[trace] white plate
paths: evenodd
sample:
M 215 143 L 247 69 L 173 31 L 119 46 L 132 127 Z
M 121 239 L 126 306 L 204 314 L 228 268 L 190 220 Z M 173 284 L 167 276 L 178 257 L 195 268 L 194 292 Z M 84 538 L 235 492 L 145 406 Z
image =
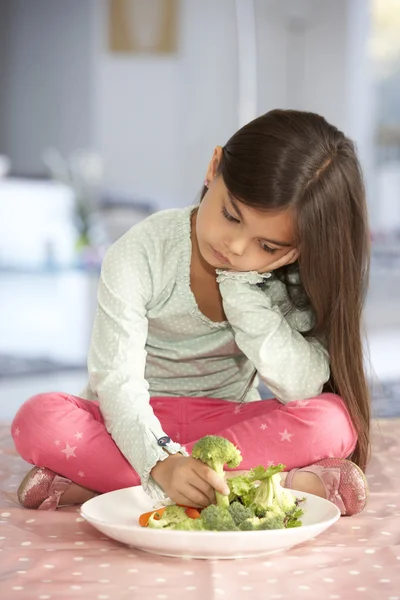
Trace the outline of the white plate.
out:
M 213 559 L 247 558 L 265 555 L 295 546 L 317 536 L 337 521 L 341 515 L 339 509 L 331 502 L 313 495 L 291 490 L 295 497 L 306 497 L 306 502 L 302 505 L 305 513 L 302 519 L 303 525 L 297 528 L 251 532 L 191 532 L 143 528 L 138 525 L 138 519 L 141 514 L 153 510 L 154 502 L 139 486 L 115 491 L 94 497 L 81 506 L 81 515 L 98 530 L 111 538 L 150 553 L 168 556 Z

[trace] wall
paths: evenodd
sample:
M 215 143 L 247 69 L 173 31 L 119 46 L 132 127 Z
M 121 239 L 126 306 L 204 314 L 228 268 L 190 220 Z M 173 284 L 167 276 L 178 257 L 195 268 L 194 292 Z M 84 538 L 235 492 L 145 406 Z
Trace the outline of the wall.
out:
M 149 195 L 157 200 L 160 207 L 185 205 L 194 201 L 202 182 L 214 145 L 223 144 L 235 129 L 237 122 L 235 100 L 237 85 L 237 62 L 235 6 L 233 0 L 221 0 L 217 3 L 212 0 L 181 0 L 179 53 L 173 56 L 153 57 L 106 54 L 106 25 L 107 11 L 106 2 L 102 2 L 102 24 L 98 55 L 99 88 L 96 96 L 99 109 L 98 133 L 99 147 L 106 160 L 109 179 L 125 188 L 132 188 L 138 194 Z
M 159 208 L 188 204 L 196 199 L 213 147 L 226 141 L 238 126 L 238 74 L 236 9 L 234 0 L 181 0 L 179 52 L 174 56 L 155 57 L 109 54 L 107 50 L 107 0 L 70 0 L 63 2 L 48 0 L 12 0 L 9 33 L 9 78 L 5 93 L 2 89 L 4 139 L 17 172 L 37 172 L 41 171 L 40 154 L 44 147 L 54 144 L 67 153 L 78 147 L 96 147 L 105 158 L 107 182 L 137 195 L 155 199 Z M 257 104 L 259 113 L 274 107 L 289 107 L 317 111 L 352 135 L 360 144 L 360 153 L 369 174 L 371 170 L 372 107 L 366 48 L 369 31 L 368 3 L 363 0 L 254 0 L 256 10 L 258 91 Z
M 15 172 L 35 174 L 43 172 L 40 156 L 43 149 L 50 145 L 56 146 L 63 152 L 68 152 L 77 147 L 89 147 L 93 144 L 95 123 L 92 118 L 94 72 L 91 39 L 93 32 L 91 13 L 96 0 L 69 0 L 65 2 L 55 2 L 51 0 L 13 0 L 9 4 L 8 43 L 8 72 L 7 85 L 2 91 L 6 117 L 5 139 Z

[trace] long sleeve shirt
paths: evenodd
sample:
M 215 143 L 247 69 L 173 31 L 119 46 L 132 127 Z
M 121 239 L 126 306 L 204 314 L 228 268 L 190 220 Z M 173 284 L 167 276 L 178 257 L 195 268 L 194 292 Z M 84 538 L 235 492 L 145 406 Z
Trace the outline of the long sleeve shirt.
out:
M 265 279 L 256 273 L 237 273 L 218 271 L 218 277 L 227 322 L 213 322 L 200 312 L 190 286 L 191 240 L 191 214 L 194 207 L 157 212 L 133 227 L 109 248 L 103 261 L 98 290 L 98 302 L 88 359 L 89 382 L 81 395 L 85 398 L 98 400 L 106 427 L 120 450 L 140 476 L 144 490 L 155 499 L 164 499 L 165 495 L 149 474 L 156 462 L 169 457 L 157 441 L 166 435 L 149 402 L 151 397 L 204 396 L 238 402 L 244 393 L 255 369 L 281 402 L 317 396 L 329 377 L 329 356 L 318 340 L 304 338 L 300 332 L 309 330 L 312 314 L 296 310 L 285 318 L 280 308 L 287 299 L 286 287 L 272 275 L 261 290 L 256 284 Z M 245 398 L 246 402 L 260 400 L 257 378 Z M 187 453 L 180 444 L 172 440 L 167 447 L 168 453 Z

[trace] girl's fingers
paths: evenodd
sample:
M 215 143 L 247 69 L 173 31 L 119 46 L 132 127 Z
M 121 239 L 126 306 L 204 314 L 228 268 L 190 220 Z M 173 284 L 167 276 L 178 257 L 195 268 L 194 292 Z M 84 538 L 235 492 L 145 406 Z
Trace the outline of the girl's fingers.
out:
M 200 461 L 196 461 L 199 463 L 193 468 L 204 481 L 210 485 L 212 489 L 224 495 L 229 495 L 229 488 L 225 480 L 220 477 L 215 471 Z
M 194 477 L 193 481 L 193 485 L 205 495 L 208 499 L 208 504 L 215 502 L 215 489 L 205 480 L 194 470 L 192 472 Z
M 203 508 L 209 505 L 210 501 L 207 495 L 205 494 L 194 485 L 190 483 L 182 490 L 184 494 L 189 500 L 189 506 Z
M 170 498 L 177 504 L 188 506 L 196 508 L 204 508 L 204 505 L 201 505 L 197 504 L 191 499 L 187 496 L 181 493 L 178 493 L 180 494 L 173 498 Z

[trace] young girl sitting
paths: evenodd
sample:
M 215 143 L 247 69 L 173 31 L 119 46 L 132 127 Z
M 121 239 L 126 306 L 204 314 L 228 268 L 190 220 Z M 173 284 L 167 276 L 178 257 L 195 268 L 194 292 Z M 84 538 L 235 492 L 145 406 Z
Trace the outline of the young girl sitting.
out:
M 352 142 L 319 115 L 300 111 L 272 110 L 239 129 L 223 147 L 216 147 L 207 169 L 199 206 L 158 212 L 132 228 L 109 248 L 103 263 L 98 292 L 98 305 L 88 360 L 89 384 L 79 398 L 66 393 L 45 393 L 32 397 L 19 409 L 11 428 L 18 453 L 35 466 L 24 478 L 17 495 L 25 508 L 53 509 L 57 506 L 83 502 L 96 494 L 140 484 L 157 501 L 169 497 L 175 502 L 202 508 L 215 500 L 215 491 L 227 493 L 226 483 L 211 469 L 188 455 L 197 439 L 208 434 L 224 436 L 240 448 L 243 458 L 240 469 L 276 463 L 285 463 L 284 485 L 331 499 L 345 516 L 359 513 L 366 505 L 367 487 L 363 472 L 368 460 L 370 404 L 364 369 L 360 323 L 369 267 L 369 237 L 362 175 Z M 259 377 L 277 398 L 261 400 L 258 390 Z

